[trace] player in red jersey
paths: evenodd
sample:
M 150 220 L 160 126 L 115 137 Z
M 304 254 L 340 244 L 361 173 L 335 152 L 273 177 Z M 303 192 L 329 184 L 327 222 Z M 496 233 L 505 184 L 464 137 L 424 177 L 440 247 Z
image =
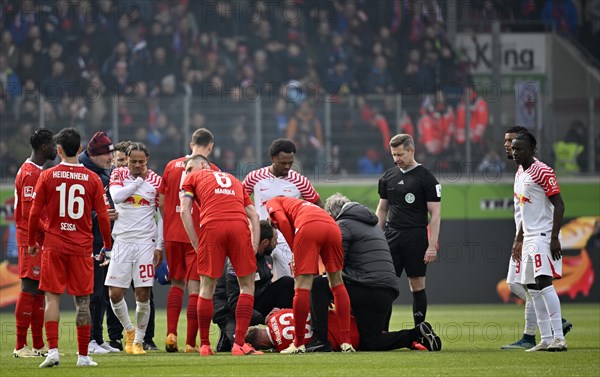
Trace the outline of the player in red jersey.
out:
M 534 306 L 541 342 L 525 352 L 546 351 L 568 351 L 563 332 L 560 301 L 553 284 L 553 279 L 562 277 L 562 254 L 560 236 L 560 230 L 564 212 L 564 204 L 556 176 L 551 168 L 534 157 L 536 145 L 535 137 L 526 130 L 518 134 L 512 142 L 513 161 L 522 167 L 515 175 L 514 194 L 519 201 L 520 221 L 513 245 L 513 259 L 521 262 L 520 283 L 526 285 Z
M 232 348 L 232 355 L 251 355 L 262 354 L 243 341 L 252 316 L 254 304 L 254 279 L 256 271 L 256 254 L 260 237 L 260 229 L 258 216 L 250 198 L 244 189 L 241 182 L 229 173 L 212 171 L 207 157 L 196 155 L 190 159 L 186 166 L 187 175 L 182 185 L 183 196 L 181 200 L 181 215 L 183 223 L 193 247 L 198 253 L 198 272 L 201 282 L 197 307 L 201 346 L 200 355 L 207 356 L 215 353 L 210 347 L 209 336 L 210 323 L 213 313 L 213 296 L 217 280 L 222 274 L 226 255 L 229 259 L 238 277 L 240 292 L 236 309 L 236 320 L 235 343 Z M 200 231 L 196 232 L 197 226 L 192 215 L 193 200 L 199 205 Z
M 323 209 L 309 202 L 299 199 L 279 196 L 266 201 L 266 207 L 273 225 L 279 229 L 291 247 L 293 255 L 292 266 L 296 284 L 293 307 L 295 321 L 295 334 L 294 343 L 281 353 L 306 353 L 304 342 L 304 329 L 310 308 L 310 293 L 314 275 L 318 273 L 319 255 L 323 261 L 338 313 L 342 338 L 341 348 L 342 352 L 355 352 L 350 342 L 350 302 L 347 290 L 343 282 L 341 272 L 344 260 L 341 233 L 337 224 Z
M 265 321 L 266 327 L 253 326 L 249 328 L 246 337 L 246 342 L 253 345 L 256 349 L 267 349 L 274 348 L 278 352 L 282 352 L 292 345 L 295 338 L 295 323 L 292 309 L 281 309 L 275 308 L 267 317 Z M 332 351 L 340 351 L 343 337 L 342 332 L 338 326 L 339 320 L 337 311 L 333 310 L 328 310 L 328 332 L 327 337 L 332 347 Z M 356 323 L 355 318 L 351 317 L 350 337 L 352 346 L 357 349 L 360 341 L 360 337 Z M 304 345 L 308 344 L 313 338 L 314 335 L 310 317 L 308 317 L 304 328 Z
M 165 168 L 162 183 L 159 189 L 160 195 L 161 212 L 163 216 L 165 246 L 167 263 L 172 284 L 167 297 L 167 335 L 165 343 L 166 352 L 178 352 L 177 335 L 178 320 L 182 307 L 183 296 L 186 285 L 188 290 L 187 327 L 186 347 L 185 352 L 199 351 L 196 345 L 196 336 L 198 332 L 198 322 L 196 309 L 200 284 L 200 278 L 197 272 L 197 255 L 182 224 L 180 203 L 181 185 L 186 176 L 185 167 L 186 160 L 190 156 L 186 156 L 170 161 Z M 207 157 L 211 154 L 214 143 L 214 138 L 211 132 L 205 128 L 200 128 L 193 133 L 190 144 L 192 155 L 201 155 Z M 195 225 L 199 226 L 199 209 L 194 202 L 192 213 Z M 211 165 L 212 170 L 219 170 L 216 166 Z M 198 227 L 195 232 L 200 232 Z
M 41 251 L 36 239 L 41 211 L 45 208 L 48 218 L 46 228 L 42 257 L 42 271 L 39 288 L 46 292 L 45 325 L 49 351 L 45 361 L 39 367 L 51 367 L 59 364 L 60 360 L 58 349 L 58 325 L 60 317 L 60 296 L 66 287 L 68 294 L 75 296 L 77 336 L 79 356 L 77 366 L 97 366 L 88 356 L 88 344 L 90 337 L 91 318 L 89 307 L 90 295 L 93 291 L 93 260 L 91 253 L 93 240 L 91 211 L 96 210 L 105 249 L 110 251 L 112 244 L 110 222 L 108 214 L 108 201 L 101 181 L 97 174 L 79 164 L 77 156 L 82 151 L 80 135 L 74 128 L 67 128 L 60 131 L 56 136 L 57 149 L 62 161 L 59 165 L 43 172 L 36 185 L 33 196 L 34 200 L 29 219 L 28 232 L 29 255 L 35 256 Z
M 21 280 L 21 290 L 15 306 L 16 332 L 16 344 L 13 353 L 13 357 L 29 357 L 45 355 L 47 351 L 44 345 L 42 332 L 44 315 L 44 293 L 39 290 L 39 283 L 41 268 L 41 256 L 31 257 L 28 253 L 28 236 L 27 232 L 29 216 L 33 200 L 33 192 L 38 179 L 43 170 L 42 168 L 45 162 L 56 158 L 56 144 L 53 138 L 53 133 L 46 129 L 35 129 L 30 138 L 30 143 L 33 150 L 31 155 L 23 164 L 17 174 L 15 182 L 15 220 L 17 232 L 19 276 Z M 33 345 L 32 351 L 26 347 L 27 330 L 31 326 Z M 40 231 L 37 237 L 39 242 L 42 243 L 43 235 L 43 226 L 40 226 Z M 41 216 L 42 223 L 46 221 L 46 216 L 44 212 Z

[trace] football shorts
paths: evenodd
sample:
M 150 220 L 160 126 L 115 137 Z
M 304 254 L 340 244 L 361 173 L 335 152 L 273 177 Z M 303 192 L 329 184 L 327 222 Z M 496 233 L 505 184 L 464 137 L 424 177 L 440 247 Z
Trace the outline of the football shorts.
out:
M 553 260 L 550 250 L 550 243 L 551 239 L 548 234 L 547 236 L 528 236 L 524 237 L 523 243 L 521 263 L 521 284 L 535 284 L 535 277 L 540 276 L 550 276 L 554 278 L 562 278 L 562 258 L 558 260 Z
M 18 258 L 19 276 L 20 279 L 27 278 L 38 281 L 40 280 L 42 253 L 39 253 L 35 256 L 29 255 L 27 246 L 19 246 L 18 248 L 19 254 Z
M 344 263 L 341 232 L 337 224 L 321 221 L 314 221 L 305 224 L 301 228 L 297 230 L 292 247 L 293 255 L 292 270 L 295 276 L 310 274 L 314 275 L 319 273 L 319 256 L 327 272 L 334 272 L 342 270 Z
M 75 296 L 86 296 L 93 293 L 94 283 L 94 260 L 90 253 L 87 257 L 76 253 L 67 253 L 58 251 L 59 249 L 45 244 L 42 251 L 42 272 L 40 276 L 40 290 L 57 294 L 62 294 L 66 289 L 68 294 Z
M 199 280 L 199 276 L 197 272 L 197 254 L 190 242 L 189 243 L 170 241 L 165 242 L 167 263 L 169 270 L 170 278 L 176 280 L 182 280 L 186 282 L 190 280 Z
M 153 287 L 155 272 L 153 263 L 155 246 L 155 243 L 137 243 L 131 242 L 115 241 L 113 245 L 112 254 L 105 281 L 106 286 L 125 288 L 129 288 L 133 280 L 134 287 Z

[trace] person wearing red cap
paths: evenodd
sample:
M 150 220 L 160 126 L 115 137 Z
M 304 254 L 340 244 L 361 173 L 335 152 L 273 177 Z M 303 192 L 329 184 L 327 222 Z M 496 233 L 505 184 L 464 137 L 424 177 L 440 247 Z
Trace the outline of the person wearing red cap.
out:
M 48 218 L 45 229 L 44 248 L 42 255 L 42 273 L 40 279 L 40 289 L 46 292 L 45 327 L 49 350 L 46 358 L 39 368 L 52 367 L 60 364 L 58 348 L 60 309 L 60 296 L 65 290 L 75 297 L 78 352 L 77 366 L 97 366 L 95 362 L 88 357 L 88 344 L 90 336 L 91 319 L 89 307 L 90 295 L 93 291 L 93 278 L 94 261 L 89 252 L 93 245 L 92 222 L 92 211 L 96 212 L 104 249 L 111 250 L 112 244 L 108 211 L 109 203 L 100 178 L 90 170 L 79 164 L 77 154 L 81 151 L 80 134 L 73 128 L 67 128 L 60 131 L 56 136 L 57 149 L 62 161 L 59 165 L 44 171 L 40 176 L 33 193 L 33 206 L 30 212 L 28 228 L 28 250 L 30 255 L 35 256 L 39 253 L 41 248 L 36 239 L 41 213 L 45 208 Z
M 111 329 L 116 326 L 121 327 L 112 310 L 106 310 L 108 306 L 108 289 L 104 284 L 107 268 L 100 266 L 101 260 L 102 238 L 96 213 L 92 211 L 92 231 L 94 238 L 93 246 L 94 264 L 94 291 L 90 298 L 90 311 L 92 319 L 91 337 L 88 348 L 89 354 L 105 354 L 111 352 L 120 352 L 118 348 L 113 347 L 103 339 L 103 323 L 104 313 L 107 312 L 107 324 L 109 328 L 109 334 L 112 333 Z M 111 139 L 103 132 L 96 132 L 88 142 L 86 150 L 79 154 L 78 159 L 81 164 L 98 175 L 104 187 L 108 187 L 112 167 L 114 148 Z M 110 205 L 108 212 L 110 220 L 114 221 L 117 217 L 112 200 L 109 194 L 105 189 Z M 121 333 L 122 329 L 117 330 Z

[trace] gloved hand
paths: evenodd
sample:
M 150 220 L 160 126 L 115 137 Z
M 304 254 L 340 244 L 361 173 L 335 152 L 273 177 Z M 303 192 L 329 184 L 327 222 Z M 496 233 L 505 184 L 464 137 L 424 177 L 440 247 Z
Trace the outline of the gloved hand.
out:
M 100 254 L 99 261 L 100 260 L 103 262 L 100 264 L 100 268 L 101 267 L 107 266 L 110 262 L 112 254 L 112 249 L 106 248 L 103 247 L 100 251 L 99 256 Z
M 165 285 L 170 284 L 170 278 L 169 273 L 168 266 L 166 261 L 164 261 L 156 268 L 155 273 L 155 278 L 158 283 L 162 285 Z

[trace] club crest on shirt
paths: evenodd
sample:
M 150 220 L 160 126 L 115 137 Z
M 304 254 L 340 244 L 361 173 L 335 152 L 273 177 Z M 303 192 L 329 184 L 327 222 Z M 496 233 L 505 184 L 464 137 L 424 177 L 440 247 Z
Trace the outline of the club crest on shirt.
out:
M 415 200 L 415 198 L 414 194 L 410 193 L 407 193 L 405 196 L 405 200 L 408 204 L 412 204 Z

